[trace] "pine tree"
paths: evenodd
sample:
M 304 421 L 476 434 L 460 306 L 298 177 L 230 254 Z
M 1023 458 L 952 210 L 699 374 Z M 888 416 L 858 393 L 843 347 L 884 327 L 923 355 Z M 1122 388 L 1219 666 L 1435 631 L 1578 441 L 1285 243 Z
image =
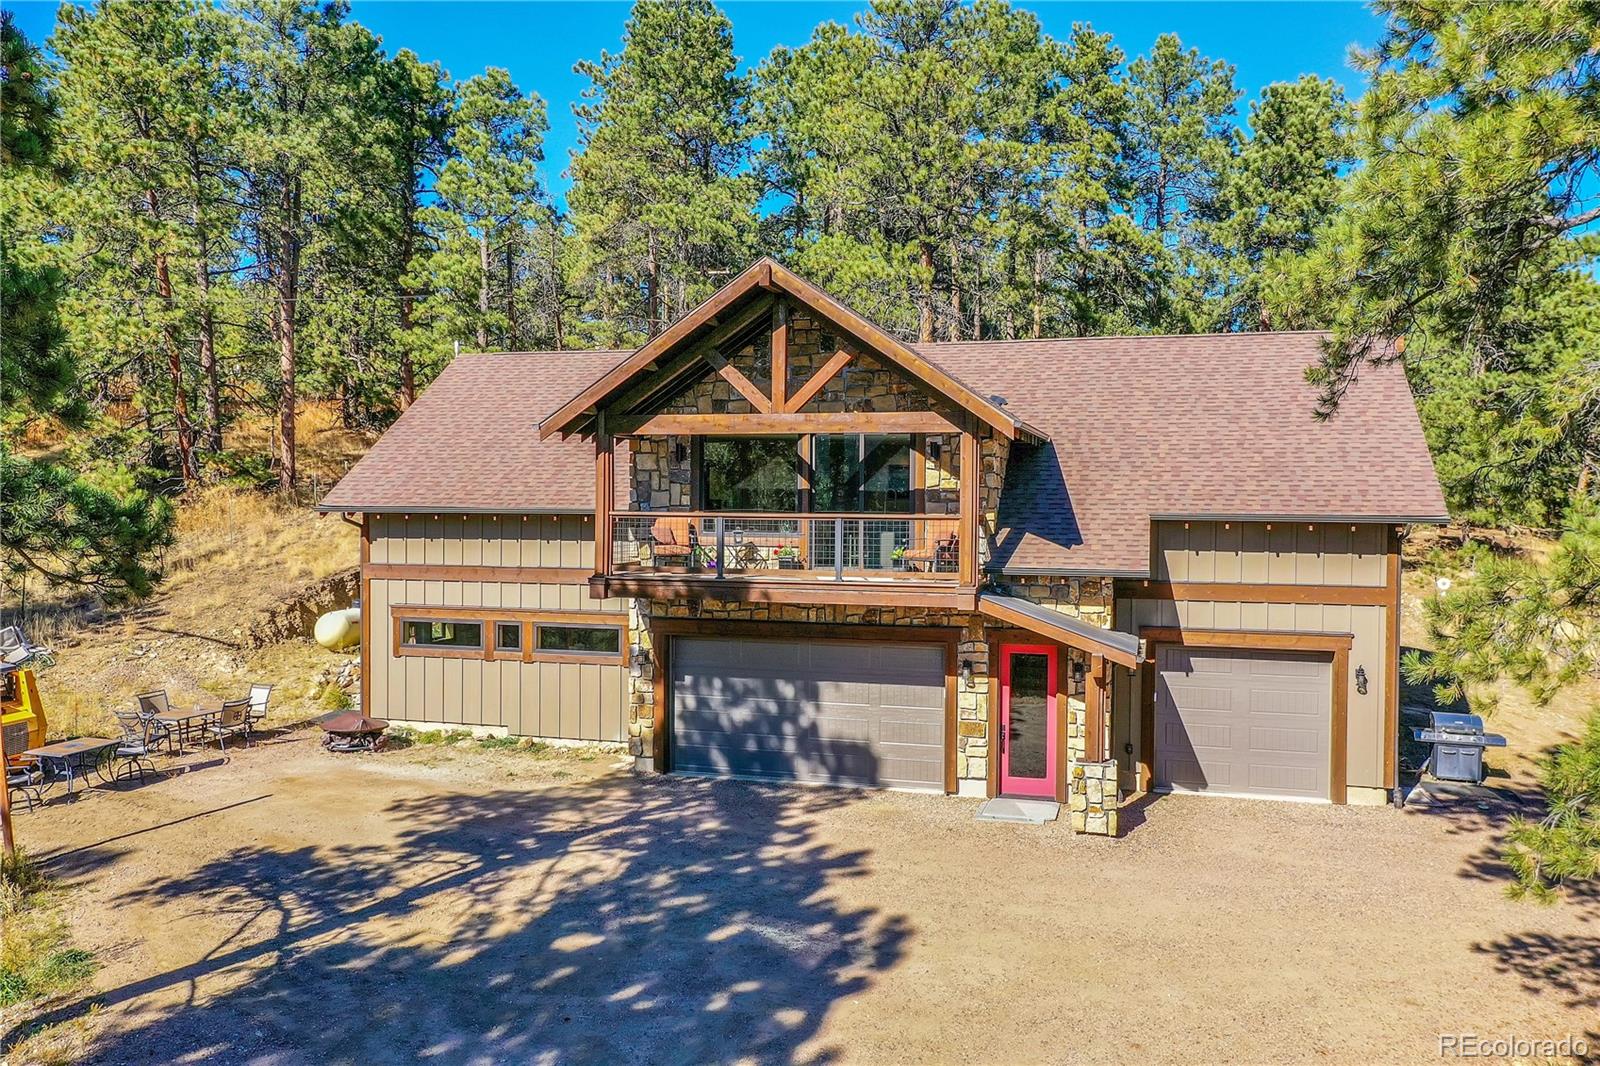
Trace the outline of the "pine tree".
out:
M 574 110 L 579 122 L 580 148 L 571 161 L 571 214 L 579 244 L 581 269 L 599 344 L 613 344 L 638 335 L 653 336 L 745 265 L 752 253 L 756 183 L 746 171 L 750 150 L 746 132 L 748 81 L 737 74 L 731 24 L 710 0 L 687 0 L 681 3 L 638 0 L 626 24 L 622 50 L 575 66 L 591 82 Z
M 46 87 L 43 61 L 6 13 L 0 13 L 0 181 L 5 199 L 0 202 L 0 231 L 5 243 L 0 259 L 4 285 L 0 308 L 0 407 L 6 415 L 0 433 L 0 576 L 8 586 L 19 573 L 34 572 L 53 582 L 94 590 L 111 602 L 148 594 L 159 574 L 155 556 L 171 540 L 172 514 L 165 502 L 135 487 L 127 474 L 104 463 L 87 478 L 57 461 L 26 458 L 13 452 L 7 430 L 39 414 L 79 424 L 88 414 L 75 395 L 73 367 L 58 318 L 59 272 L 29 255 L 17 255 L 16 227 L 21 221 L 40 226 L 41 216 L 15 208 L 19 201 L 55 187 L 54 147 L 59 143 L 57 103 Z
M 543 157 L 542 138 L 548 126 L 544 102 L 536 96 L 524 97 L 504 70 L 494 68 L 460 85 L 451 114 L 449 140 L 451 156 L 442 169 L 435 187 L 436 203 L 420 212 L 436 245 L 421 268 L 430 294 L 420 303 L 419 316 L 427 321 L 436 357 L 454 341 L 469 340 L 481 351 L 516 347 L 512 333 L 516 258 L 525 230 L 548 211 L 537 177 L 537 166 Z

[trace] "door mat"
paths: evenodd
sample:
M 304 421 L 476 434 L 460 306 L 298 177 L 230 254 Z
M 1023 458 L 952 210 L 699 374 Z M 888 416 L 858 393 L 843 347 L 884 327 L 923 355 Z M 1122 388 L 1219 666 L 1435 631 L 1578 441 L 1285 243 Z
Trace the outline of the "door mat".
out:
M 979 809 L 976 818 L 980 820 L 1021 823 L 1039 825 L 1057 819 L 1061 807 L 1055 801 L 998 797 L 986 801 Z

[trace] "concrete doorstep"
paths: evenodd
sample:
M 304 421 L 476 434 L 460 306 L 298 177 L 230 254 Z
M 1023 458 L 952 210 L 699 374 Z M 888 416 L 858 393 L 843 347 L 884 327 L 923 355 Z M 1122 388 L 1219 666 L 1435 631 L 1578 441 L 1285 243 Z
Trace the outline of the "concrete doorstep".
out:
M 1060 805 L 1054 801 L 1003 797 L 996 797 L 987 801 L 980 807 L 976 816 L 977 820 L 1019 823 L 1038 825 L 1054 820 L 1059 816 Z

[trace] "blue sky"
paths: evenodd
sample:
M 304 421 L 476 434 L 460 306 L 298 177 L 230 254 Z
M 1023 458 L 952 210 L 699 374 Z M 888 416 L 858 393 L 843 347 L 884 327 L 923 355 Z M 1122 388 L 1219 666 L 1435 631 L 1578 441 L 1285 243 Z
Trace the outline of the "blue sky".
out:
M 437 61 L 453 76 L 462 80 L 492 65 L 507 68 L 523 92 L 538 92 L 549 105 L 552 129 L 547 140 L 544 180 L 562 198 L 568 184 L 561 175 L 577 137 L 571 106 L 587 82 L 571 70 L 576 61 L 618 49 L 630 4 L 605 2 L 483 2 L 479 0 L 353 0 L 353 17 L 381 36 L 389 52 L 408 47 L 426 60 Z M 1382 22 L 1358 3 L 1028 2 L 1016 5 L 1035 12 L 1050 35 L 1065 38 L 1074 22 L 1086 22 L 1112 35 L 1130 58 L 1147 50 L 1159 33 L 1174 32 L 1205 55 L 1232 63 L 1248 100 L 1269 84 L 1311 73 L 1338 79 L 1352 96 L 1359 95 L 1364 79 L 1347 64 L 1349 46 L 1376 41 Z M 733 22 L 736 51 L 746 66 L 756 65 L 776 44 L 803 45 L 817 24 L 830 20 L 847 24 L 866 3 L 736 1 L 721 4 Z M 43 41 L 54 26 L 55 2 L 5 0 L 29 39 Z

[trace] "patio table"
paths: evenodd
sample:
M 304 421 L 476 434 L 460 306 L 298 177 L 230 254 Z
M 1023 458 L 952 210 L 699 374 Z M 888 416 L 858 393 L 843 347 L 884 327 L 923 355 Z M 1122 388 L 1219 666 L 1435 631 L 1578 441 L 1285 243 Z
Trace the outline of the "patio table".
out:
M 192 732 L 199 731 L 203 733 L 203 728 L 208 720 L 218 717 L 221 713 L 219 708 L 193 708 L 191 709 L 172 709 L 154 714 L 153 719 L 169 728 L 169 738 L 176 735 L 180 749 L 186 744 Z
M 80 777 L 86 776 L 85 768 L 100 771 L 107 754 L 119 746 L 121 741 L 116 739 L 96 737 L 85 737 L 61 741 L 25 750 L 21 754 L 49 764 L 62 767 L 65 774 L 68 800 L 75 798 L 73 785 L 75 770 Z

